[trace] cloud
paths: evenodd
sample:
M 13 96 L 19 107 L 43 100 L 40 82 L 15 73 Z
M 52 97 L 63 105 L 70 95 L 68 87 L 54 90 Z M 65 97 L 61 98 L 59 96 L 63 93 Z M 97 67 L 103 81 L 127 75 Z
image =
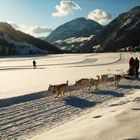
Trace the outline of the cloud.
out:
M 66 15 L 73 14 L 71 13 L 75 10 L 80 10 L 81 9 L 79 5 L 76 3 L 72 1 L 68 0 L 64 1 L 65 0 L 62 0 L 59 5 L 57 5 L 55 6 L 56 12 L 52 13 L 52 16 L 57 17 L 68 16 Z
M 20 25 L 16 24 L 11 21 L 7 21 L 7 23 L 11 24 L 11 26 L 17 30 L 19 30 L 23 32 L 31 35 L 35 37 L 44 37 L 48 36 L 49 33 L 53 31 L 52 29 L 45 26 L 34 26 Z
M 100 9 L 96 9 L 92 11 L 88 14 L 88 18 L 93 20 L 103 25 L 107 24 L 110 20 L 112 17 L 113 16 L 109 13 L 107 13 L 107 12 Z

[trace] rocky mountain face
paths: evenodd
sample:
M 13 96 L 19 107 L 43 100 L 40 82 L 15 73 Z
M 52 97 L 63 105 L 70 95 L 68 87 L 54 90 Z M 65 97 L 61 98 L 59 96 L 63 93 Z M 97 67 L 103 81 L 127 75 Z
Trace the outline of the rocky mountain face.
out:
M 123 48 L 131 47 L 140 46 L 140 6 L 138 6 L 125 13 L 122 13 L 111 22 L 107 25 L 103 27 L 95 21 L 83 18 L 78 18 L 62 25 L 55 29 L 47 38 L 43 38 L 45 41 L 42 40 L 31 36 L 16 30 L 10 25 L 6 23 L 2 22 L 0 22 L 0 55 L 18 55 L 35 54 L 58 53 L 62 53 L 62 50 L 68 50 L 64 52 L 88 52 L 101 51 L 105 52 L 112 51 L 117 51 Z
M 123 48 L 130 47 L 134 47 L 138 45 L 140 45 L 140 6 L 137 6 L 125 13 L 122 13 L 111 22 L 107 25 L 103 27 L 97 23 L 93 21 L 82 18 L 79 18 L 69 22 L 59 27 L 49 35 L 46 39 L 48 41 L 58 47 L 64 49 L 68 50 L 72 50 L 74 52 L 81 52 L 108 51 L 117 51 Z
M 116 18 L 110 23 L 106 26 L 104 28 L 101 32 L 97 34 L 95 38 L 93 38 L 84 44 L 85 48 L 87 46 L 90 48 L 92 48 L 97 45 L 100 45 L 100 50 L 105 51 L 117 51 L 122 48 L 131 47 L 133 48 L 134 47 L 138 45 L 140 45 L 140 6 L 138 6 L 125 13 L 123 13 Z
M 31 36 L 24 33 L 20 31 L 15 30 L 12 26 L 4 22 L 0 22 L 0 55 L 20 55 L 35 54 L 39 54 L 56 53 L 61 53 L 61 50 L 46 42 Z
M 89 37 L 92 35 L 94 35 L 99 32 L 102 28 L 102 26 L 96 22 L 92 20 L 83 18 L 81 17 L 82 18 L 78 18 L 64 24 L 55 29 L 45 40 L 53 44 L 54 43 L 56 44 L 58 42 L 64 42 L 64 40 L 72 38 Z

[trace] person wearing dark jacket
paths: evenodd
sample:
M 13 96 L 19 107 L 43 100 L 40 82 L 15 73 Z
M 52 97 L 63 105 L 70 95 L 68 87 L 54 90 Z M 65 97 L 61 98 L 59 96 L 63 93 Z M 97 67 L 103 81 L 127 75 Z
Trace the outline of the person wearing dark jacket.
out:
M 139 60 L 136 56 L 135 61 L 135 72 L 136 70 L 135 74 L 136 72 L 136 77 L 139 77 Z
M 33 60 L 33 68 L 36 68 L 36 62 L 37 61 Z
M 129 61 L 129 73 L 127 73 L 131 76 L 134 76 L 135 74 L 135 60 L 132 56 Z

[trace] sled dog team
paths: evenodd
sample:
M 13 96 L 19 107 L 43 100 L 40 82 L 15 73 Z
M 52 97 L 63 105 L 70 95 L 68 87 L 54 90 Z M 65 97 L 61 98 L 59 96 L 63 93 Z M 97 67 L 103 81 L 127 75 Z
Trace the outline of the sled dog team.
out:
M 105 74 L 100 76 L 98 75 L 97 74 L 97 79 L 89 78 L 91 79 L 83 78 L 75 82 L 75 86 L 79 88 L 77 89 L 81 89 L 84 90 L 88 89 L 88 91 L 90 91 L 92 86 L 95 86 L 95 90 L 98 90 L 98 86 L 102 84 L 109 83 L 114 81 L 115 83 L 115 85 L 119 85 L 119 81 L 125 76 L 121 75 L 114 75 L 110 77 L 108 76 L 110 75 Z M 67 82 L 62 84 L 56 85 L 49 85 L 48 91 L 49 93 L 53 93 L 56 94 L 55 98 L 57 98 L 60 94 L 62 98 L 63 94 L 64 95 L 68 86 L 68 82 L 69 82 L 68 80 Z

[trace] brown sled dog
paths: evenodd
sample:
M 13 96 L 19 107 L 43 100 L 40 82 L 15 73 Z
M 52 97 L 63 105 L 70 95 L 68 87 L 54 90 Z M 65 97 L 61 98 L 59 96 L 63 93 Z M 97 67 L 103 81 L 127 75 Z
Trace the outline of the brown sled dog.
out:
M 95 90 L 98 90 L 98 86 L 102 84 L 103 83 L 102 80 L 101 80 L 99 75 L 95 76 L 98 78 L 96 79 L 91 79 L 91 82 L 92 86 L 95 86 Z
M 57 98 L 60 94 L 62 98 L 62 94 L 63 96 L 66 91 L 67 86 L 68 88 L 68 83 L 69 81 L 66 82 L 66 83 L 58 85 L 49 85 L 48 91 L 53 93 L 56 94 L 55 98 Z
M 91 79 L 88 79 L 85 78 L 81 79 L 75 82 L 75 86 L 76 86 L 83 90 L 87 88 L 88 88 L 88 91 L 90 91 L 92 84 L 91 83 Z
M 120 80 L 125 76 L 117 74 L 115 76 L 114 74 L 115 85 L 118 86 L 120 81 Z

